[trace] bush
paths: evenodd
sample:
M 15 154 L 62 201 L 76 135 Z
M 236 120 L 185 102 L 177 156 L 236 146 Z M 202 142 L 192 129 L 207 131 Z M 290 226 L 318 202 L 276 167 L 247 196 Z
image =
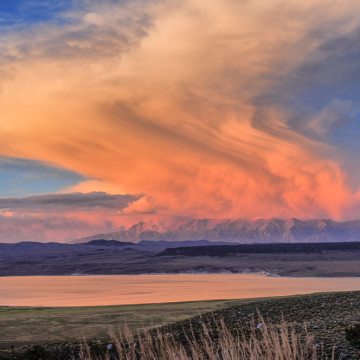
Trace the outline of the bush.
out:
M 49 358 L 49 355 L 43 346 L 39 345 L 34 345 L 31 349 L 27 350 L 24 355 L 24 359 L 29 360 L 45 360 Z
M 346 328 L 345 331 L 345 336 L 346 340 L 350 343 L 350 345 L 357 349 L 359 352 L 360 350 L 360 323 L 358 324 L 356 324 L 349 328 Z

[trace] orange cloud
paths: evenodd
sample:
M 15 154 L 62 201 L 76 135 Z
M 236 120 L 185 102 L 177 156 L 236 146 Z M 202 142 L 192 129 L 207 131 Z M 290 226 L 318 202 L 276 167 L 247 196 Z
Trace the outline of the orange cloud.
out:
M 326 141 L 301 133 L 288 121 L 293 115 L 282 102 L 269 100 L 290 96 L 286 91 L 275 90 L 297 69 L 310 58 L 317 57 L 317 50 L 328 36 L 336 37 L 352 31 L 359 25 L 358 14 L 360 3 L 354 0 L 338 3 L 328 0 L 306 1 L 254 1 L 214 0 L 170 1 L 165 2 L 132 2 L 128 4 L 89 3 L 88 9 L 71 14 L 72 23 L 65 25 L 42 25 L 29 33 L 17 32 L 6 39 L 6 50 L 12 60 L 2 63 L 0 71 L 7 76 L 2 85 L 0 113 L 0 154 L 42 160 L 77 172 L 96 180 L 80 184 L 71 191 L 103 191 L 146 195 L 122 211 L 124 218 L 144 216 L 162 219 L 177 217 L 252 217 L 260 216 L 343 217 L 354 205 L 352 198 L 354 192 L 347 184 L 347 175 L 336 156 L 337 148 Z M 317 134 L 327 134 L 320 128 L 328 123 L 320 118 L 311 120 Z M 296 95 L 298 85 L 289 92 Z M 27 52 L 20 50 L 25 43 Z

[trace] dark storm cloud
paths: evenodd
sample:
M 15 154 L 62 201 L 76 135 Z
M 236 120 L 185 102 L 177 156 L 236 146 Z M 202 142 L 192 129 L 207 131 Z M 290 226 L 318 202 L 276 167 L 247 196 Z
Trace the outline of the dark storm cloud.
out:
M 89 193 L 79 193 L 57 194 L 51 194 L 19 198 L 15 197 L 11 198 L 0 198 L 0 209 L 9 211 L 42 212 L 49 208 L 52 212 L 71 211 L 92 211 L 97 209 L 110 210 L 121 210 L 127 207 L 131 203 L 141 198 L 143 195 L 111 195 L 104 192 L 93 192 Z

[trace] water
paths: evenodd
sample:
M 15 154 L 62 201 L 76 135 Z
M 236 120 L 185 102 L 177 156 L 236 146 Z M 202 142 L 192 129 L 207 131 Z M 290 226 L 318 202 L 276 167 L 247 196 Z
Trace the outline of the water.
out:
M 360 290 L 360 278 L 302 278 L 268 277 L 264 275 L 244 274 L 189 274 L 185 275 L 137 275 L 71 276 L 52 276 L 4 277 L 0 278 L 0 305 L 5 306 L 90 306 L 174 302 L 204 300 L 252 298 L 256 297 L 281 296 L 319 292 Z

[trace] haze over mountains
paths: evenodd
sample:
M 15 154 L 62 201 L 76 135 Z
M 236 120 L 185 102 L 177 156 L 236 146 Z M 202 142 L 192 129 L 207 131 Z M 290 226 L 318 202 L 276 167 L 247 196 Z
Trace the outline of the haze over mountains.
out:
M 205 240 L 215 242 L 238 243 L 267 243 L 286 242 L 290 243 L 305 242 L 329 242 L 360 241 L 360 220 L 355 220 L 340 222 L 334 221 L 330 219 L 316 219 L 300 220 L 295 218 L 283 219 L 274 218 L 268 219 L 260 218 L 255 220 L 235 219 L 192 219 L 174 223 L 167 227 L 163 227 L 153 224 L 141 222 L 132 226 L 125 230 L 104 234 L 98 234 L 80 239 L 74 240 L 73 243 L 81 243 L 100 239 L 109 240 L 113 240 L 138 243 L 141 242 L 172 242 Z

